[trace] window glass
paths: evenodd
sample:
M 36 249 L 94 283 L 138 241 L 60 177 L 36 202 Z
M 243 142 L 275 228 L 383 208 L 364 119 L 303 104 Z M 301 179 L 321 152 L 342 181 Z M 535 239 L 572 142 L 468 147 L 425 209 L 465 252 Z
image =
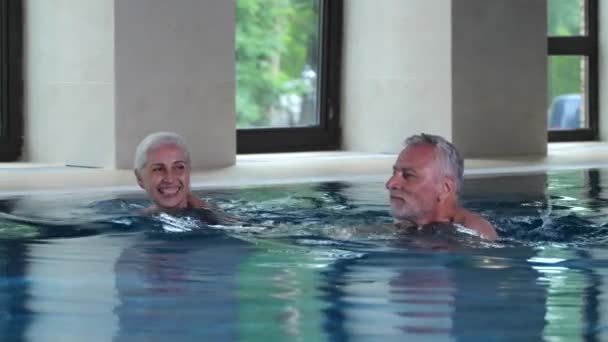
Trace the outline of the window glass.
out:
M 548 32 L 549 36 L 581 36 L 586 35 L 585 18 L 585 0 L 547 0 L 548 12 Z
M 315 126 L 319 124 L 318 95 L 320 31 L 319 18 L 319 0 L 236 0 L 235 58 L 236 62 L 236 108 L 238 129 Z
M 589 127 L 589 122 L 586 107 L 586 70 L 587 58 L 583 56 L 549 56 L 548 75 L 548 128 L 551 130 L 563 130 L 585 128 Z

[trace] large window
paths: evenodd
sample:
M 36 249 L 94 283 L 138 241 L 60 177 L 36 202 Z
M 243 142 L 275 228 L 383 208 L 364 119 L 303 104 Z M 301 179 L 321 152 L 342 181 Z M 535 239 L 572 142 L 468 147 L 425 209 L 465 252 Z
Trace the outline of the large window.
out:
M 237 148 L 238 153 L 334 149 L 338 147 L 339 135 L 338 125 L 342 2 L 337 0 L 236 0 L 236 28 L 235 32 L 236 74 Z
M 593 140 L 598 139 L 598 0 L 548 0 L 548 87 L 548 121 L 549 141 Z
M 0 161 L 14 161 L 20 157 L 22 144 L 22 66 L 22 4 L 20 0 L 0 0 Z

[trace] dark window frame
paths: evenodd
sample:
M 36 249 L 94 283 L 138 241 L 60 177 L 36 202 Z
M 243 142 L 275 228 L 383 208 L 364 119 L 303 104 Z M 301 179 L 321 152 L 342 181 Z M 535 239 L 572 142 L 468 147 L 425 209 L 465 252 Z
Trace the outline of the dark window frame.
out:
M 15 161 L 21 156 L 23 141 L 23 122 L 22 105 L 23 93 L 22 70 L 22 37 L 23 31 L 22 0 L 0 0 L 0 41 L 2 45 L 0 49 L 0 113 L 1 117 L 0 144 L 0 161 Z
M 321 53 L 320 60 L 321 78 L 319 84 L 319 125 L 311 127 L 246 129 L 237 129 L 237 153 L 293 152 L 298 151 L 325 150 L 338 149 L 340 145 L 340 127 L 339 123 L 340 105 L 340 93 L 341 61 L 343 0 L 320 0 L 320 33 Z
M 599 91 L 598 42 L 598 0 L 585 0 L 585 13 L 587 33 L 585 36 L 553 37 L 548 37 L 548 56 L 580 56 L 587 57 L 587 87 L 586 100 L 589 123 L 589 127 L 573 130 L 548 130 L 548 138 L 550 142 L 569 141 L 587 141 L 599 139 Z

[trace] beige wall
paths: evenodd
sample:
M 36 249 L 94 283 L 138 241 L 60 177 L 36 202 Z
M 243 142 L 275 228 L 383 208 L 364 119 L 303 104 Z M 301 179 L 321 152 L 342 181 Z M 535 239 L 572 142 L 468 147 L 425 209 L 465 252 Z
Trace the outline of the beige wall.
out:
M 546 68 L 547 60 L 546 1 L 512 0 L 453 0 L 459 6 L 453 6 L 452 19 L 452 55 L 453 141 L 467 157 L 491 157 L 517 155 L 545 155 L 547 146 L 547 99 L 547 81 Z
M 449 1 L 441 0 L 407 1 L 399 0 L 378 0 L 374 1 L 344 1 L 344 54 L 342 92 L 343 149 L 371 152 L 397 152 L 406 136 L 416 133 L 425 132 L 440 134 L 451 139 L 451 71 L 450 50 L 451 9 Z
M 132 164 L 133 152 L 138 142 L 148 133 L 160 130 L 174 131 L 183 135 L 191 147 L 191 157 L 194 168 L 214 168 L 234 164 L 236 147 L 236 117 L 234 109 L 235 84 L 234 75 L 234 6 L 232 1 L 200 0 L 116 0 L 116 43 L 115 52 L 116 74 L 116 158 L 118 168 L 129 168 Z
M 24 150 L 25 158 L 30 161 L 68 164 L 113 166 L 114 134 L 114 84 L 113 43 L 114 10 L 112 1 L 102 0 L 26 0 L 24 4 L 25 22 L 24 48 L 25 90 L 25 141 Z
M 50 162 L 85 166 L 131 168 L 135 145 L 148 133 L 161 130 L 175 131 L 183 135 L 191 148 L 191 159 L 195 168 L 213 168 L 231 165 L 235 162 L 234 59 L 234 4 L 230 1 L 200 0 L 44 0 L 25 0 L 25 36 L 26 102 L 25 160 L 36 162 Z
M 147 132 L 169 130 L 183 134 L 191 146 L 194 167 L 211 168 L 233 164 L 235 160 L 234 59 L 234 5 L 232 1 L 202 0 L 44 0 L 26 0 L 25 66 L 26 70 L 26 160 L 93 166 L 131 168 L 134 146 Z M 370 152 L 397 152 L 406 136 L 424 131 L 443 135 L 455 141 L 468 156 L 499 156 L 545 153 L 546 87 L 546 0 L 398 0 L 354 1 L 345 1 L 342 100 L 343 145 L 345 149 Z
M 398 152 L 405 137 L 422 131 L 442 135 L 456 143 L 467 157 L 496 157 L 516 155 L 545 155 L 546 149 L 546 2 L 523 0 L 440 0 L 426 1 L 379 0 L 375 1 L 345 1 L 343 92 L 343 132 L 345 149 L 372 152 Z

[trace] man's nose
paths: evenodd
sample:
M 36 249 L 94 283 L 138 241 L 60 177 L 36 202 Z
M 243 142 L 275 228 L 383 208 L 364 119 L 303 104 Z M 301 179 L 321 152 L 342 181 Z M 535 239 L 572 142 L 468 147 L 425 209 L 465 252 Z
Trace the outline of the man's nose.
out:
M 390 190 L 391 189 L 397 189 L 399 184 L 396 178 L 396 175 L 391 175 L 385 184 L 386 189 Z

